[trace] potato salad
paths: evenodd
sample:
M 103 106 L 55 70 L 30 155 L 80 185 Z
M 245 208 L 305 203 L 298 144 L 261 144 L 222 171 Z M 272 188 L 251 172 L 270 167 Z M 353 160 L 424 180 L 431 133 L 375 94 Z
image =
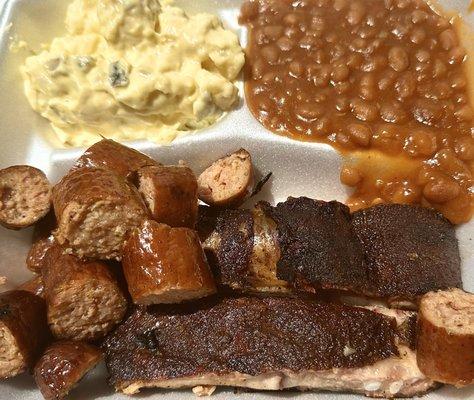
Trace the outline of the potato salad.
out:
M 39 54 L 28 57 L 21 68 L 27 98 L 33 109 L 49 120 L 61 142 L 70 146 L 83 146 L 100 140 L 100 135 L 117 140 L 147 139 L 161 143 L 170 143 L 177 135 L 191 132 L 209 126 L 234 106 L 239 97 L 235 81 L 244 64 L 245 58 L 236 34 L 224 28 L 217 16 L 205 13 L 188 16 L 182 9 L 158 0 L 74 0 L 68 9 L 65 23 L 67 31 L 65 36 L 56 38 Z

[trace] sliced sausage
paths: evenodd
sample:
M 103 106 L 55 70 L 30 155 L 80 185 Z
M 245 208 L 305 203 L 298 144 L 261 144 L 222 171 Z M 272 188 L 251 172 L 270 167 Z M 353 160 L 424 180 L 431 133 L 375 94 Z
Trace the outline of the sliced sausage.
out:
M 37 296 L 29 292 L 21 290 L 15 290 L 0 294 L 0 379 L 9 378 L 17 375 L 33 367 L 35 363 L 50 339 L 50 333 L 47 325 L 46 314 L 46 306 L 44 300 Z
M 436 381 L 461 387 L 474 383 L 474 294 L 467 293 L 459 289 L 451 289 L 446 291 L 430 292 L 422 297 L 419 310 L 419 323 L 417 351 L 417 362 L 420 369 L 426 376 Z
M 108 139 L 103 139 L 88 148 L 82 156 L 77 160 L 72 169 L 75 170 L 85 168 L 101 168 L 110 170 L 123 177 L 131 180 L 138 169 L 146 166 L 161 165 L 159 163 L 148 156 L 138 151 L 123 145 L 115 141 Z
M 134 232 L 126 243 L 124 250 L 123 267 L 129 290 L 135 304 L 178 303 L 187 300 L 199 298 L 215 293 L 216 289 L 214 281 L 197 233 L 189 228 L 174 228 L 152 221 L 146 221 L 139 230 Z
M 41 275 L 38 275 L 25 282 L 18 287 L 18 290 L 23 290 L 34 294 L 38 296 L 43 298 L 44 296 L 44 284 L 43 279 Z
M 105 263 L 93 261 L 84 261 L 72 255 L 64 253 L 62 248 L 56 246 L 47 254 L 47 263 L 43 271 L 48 322 L 51 330 L 55 337 L 59 339 L 86 340 L 96 340 L 102 338 L 108 333 L 122 320 L 127 308 L 127 302 L 120 288 L 116 278 Z
M 43 238 L 38 240 L 34 242 L 28 253 L 26 261 L 26 265 L 28 269 L 36 273 L 40 273 L 44 266 L 46 256 L 49 250 L 55 245 L 57 245 L 53 235 Z
M 252 162 L 250 154 L 244 149 L 241 149 L 216 161 L 204 171 L 201 174 L 198 178 L 198 195 L 200 200 L 212 206 L 227 207 L 236 207 L 242 204 L 251 193 L 254 179 L 254 175 Z
M 138 189 L 146 203 L 151 213 L 152 218 L 158 222 L 166 224 L 173 227 L 185 227 L 194 228 L 197 220 L 198 211 L 197 180 L 192 170 L 185 166 L 155 166 L 143 168 L 138 171 Z
M 148 215 L 145 205 L 136 189 L 127 183 L 124 178 L 108 170 L 96 168 L 87 168 L 74 171 L 65 176 L 53 189 L 53 204 L 58 223 L 58 227 L 54 234 L 57 241 L 69 251 L 80 257 L 87 257 L 99 259 L 121 259 L 121 252 L 124 241 L 131 230 L 139 225 Z
M 51 203 L 51 186 L 47 178 L 43 172 L 36 168 L 30 166 L 23 165 L 19 166 L 13 166 L 0 171 L 0 224 L 11 229 L 21 229 L 32 225 L 38 221 L 46 215 L 50 209 Z
M 43 396 L 47 400 L 56 400 L 63 399 L 77 384 L 82 378 L 100 362 L 103 356 L 100 349 L 84 342 L 66 341 L 58 341 L 49 346 L 34 368 L 34 378 Z

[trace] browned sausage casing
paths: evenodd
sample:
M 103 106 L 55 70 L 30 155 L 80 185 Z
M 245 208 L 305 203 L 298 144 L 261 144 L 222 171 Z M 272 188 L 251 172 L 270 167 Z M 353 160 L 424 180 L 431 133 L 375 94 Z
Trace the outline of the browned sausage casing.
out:
M 418 322 L 417 362 L 420 369 L 426 376 L 436 381 L 461 387 L 474 383 L 474 294 L 467 293 L 459 289 L 452 289 L 444 291 L 431 292 L 423 296 L 420 303 Z
M 56 240 L 67 249 L 80 257 L 87 257 L 99 259 L 121 259 L 121 252 L 123 244 L 128 234 L 134 227 L 138 227 L 147 216 L 146 208 L 136 189 L 129 185 L 124 178 L 106 169 L 89 168 L 74 171 L 65 176 L 53 189 L 53 201 L 55 213 L 58 221 L 58 228 L 55 232 Z
M 195 176 L 191 170 L 185 166 L 155 166 L 142 168 L 138 172 L 139 185 L 138 187 L 155 221 L 166 224 L 173 227 L 183 227 L 194 228 L 197 221 L 198 210 L 197 181 Z
M 34 378 L 43 396 L 47 400 L 63 399 L 75 385 L 92 369 L 102 360 L 102 351 L 96 347 L 83 342 L 67 341 L 59 341 L 49 346 L 34 368 Z
M 106 264 L 94 261 L 86 262 L 72 255 L 62 253 L 63 249 L 57 246 L 48 253 L 46 266 L 43 273 L 48 322 L 54 336 L 61 339 L 88 340 L 92 341 L 102 338 L 114 328 L 122 319 L 126 311 L 127 303 L 116 279 Z
M 144 166 L 161 165 L 159 163 L 148 156 L 138 151 L 123 145 L 115 141 L 108 139 L 103 139 L 88 148 L 82 156 L 77 160 L 72 169 L 75 170 L 85 168 L 101 168 L 110 170 L 119 175 L 128 179 L 133 178 L 134 173 Z
M 199 199 L 212 206 L 223 207 L 237 207 L 242 204 L 251 193 L 254 181 L 254 174 L 252 162 L 250 154 L 244 149 L 239 150 L 225 156 L 217 160 L 205 170 L 201 174 L 198 178 L 198 191 Z
M 21 290 L 15 290 L 0 294 L 0 378 L 4 379 L 15 376 L 22 372 L 33 367 L 39 356 L 50 339 L 50 333 L 47 325 L 46 314 L 46 306 L 44 300 L 37 296 L 29 292 Z
M 26 265 L 28 269 L 36 273 L 41 273 L 45 263 L 45 259 L 48 252 L 53 246 L 57 245 L 53 235 L 46 238 L 41 238 L 34 242 L 28 253 L 26 261 Z
M 49 212 L 51 205 L 51 186 L 47 178 L 43 172 L 36 168 L 24 165 L 19 165 L 0 170 L 0 224 L 11 229 L 21 229 L 32 225 L 44 217 Z
M 38 275 L 25 282 L 18 287 L 18 290 L 22 290 L 27 291 L 36 295 L 42 298 L 44 298 L 44 284 L 43 279 L 41 275 Z
M 124 250 L 123 267 L 129 290 L 133 300 L 137 304 L 177 303 L 187 300 L 204 297 L 216 292 L 215 283 L 199 240 L 197 233 L 187 228 L 174 228 L 152 221 L 146 221 L 139 231 L 135 231 L 126 243 Z

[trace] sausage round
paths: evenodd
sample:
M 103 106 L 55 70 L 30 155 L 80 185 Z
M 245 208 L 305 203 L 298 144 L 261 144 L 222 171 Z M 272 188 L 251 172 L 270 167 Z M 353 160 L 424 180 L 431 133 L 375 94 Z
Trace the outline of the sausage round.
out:
M 174 228 L 152 221 L 146 221 L 139 230 L 134 232 L 127 242 L 124 249 L 123 268 L 128 287 L 134 303 L 141 304 L 176 303 L 207 296 L 216 292 L 214 280 L 196 232 L 187 228 Z
M 69 251 L 80 257 L 86 257 L 98 259 L 121 259 L 121 252 L 124 241 L 131 230 L 139 225 L 148 215 L 145 205 L 136 189 L 127 183 L 124 178 L 106 169 L 92 168 L 85 168 L 69 173 L 53 188 L 53 199 L 54 209 L 58 223 L 58 227 L 54 234 L 57 241 Z
M 101 361 L 102 357 L 102 352 L 96 347 L 83 342 L 67 341 L 58 341 L 49 346 L 36 365 L 34 369 L 34 378 L 43 396 L 47 400 L 54 400 L 63 399 L 69 392 L 81 379 Z
M 85 168 L 101 168 L 110 170 L 119 175 L 128 179 L 132 179 L 137 171 L 141 168 L 146 166 L 161 165 L 159 163 L 148 156 L 134 149 L 130 148 L 110 139 L 103 139 L 87 149 L 81 157 L 77 160 L 72 169 L 75 170 Z
M 430 292 L 422 297 L 419 309 L 417 356 L 417 362 L 420 369 L 426 376 L 436 381 L 461 387 L 474 383 L 474 294 L 467 293 L 459 289 L 451 289 L 446 291 Z
M 138 171 L 138 189 L 148 207 L 153 219 L 158 222 L 166 224 L 173 227 L 183 227 L 194 228 L 197 221 L 198 209 L 197 184 L 196 178 L 191 169 L 185 166 L 153 166 L 143 168 Z
M 250 154 L 243 148 L 216 161 L 198 176 L 198 195 L 200 200 L 212 206 L 227 207 L 237 207 L 243 203 L 250 194 L 253 185 L 254 175 L 252 162 Z
M 50 333 L 47 325 L 46 314 L 46 306 L 43 299 L 27 291 L 19 290 L 15 290 L 0 294 L 0 379 L 9 378 L 17 375 L 33 367 L 37 359 L 40 355 L 50 338 Z
M 47 307 L 47 317 L 50 328 L 55 337 L 59 339 L 86 340 L 96 340 L 102 338 L 114 328 L 124 317 L 127 307 L 127 302 L 116 278 L 105 263 L 93 261 L 84 261 L 72 255 L 64 253 L 62 247 L 56 246 L 48 252 L 46 265 L 43 271 L 44 291 Z
M 24 165 L 19 165 L 0 170 L 0 224 L 11 229 L 21 229 L 32 225 L 44 217 L 50 209 L 51 203 L 51 186 L 47 178 L 43 172 L 33 167 Z

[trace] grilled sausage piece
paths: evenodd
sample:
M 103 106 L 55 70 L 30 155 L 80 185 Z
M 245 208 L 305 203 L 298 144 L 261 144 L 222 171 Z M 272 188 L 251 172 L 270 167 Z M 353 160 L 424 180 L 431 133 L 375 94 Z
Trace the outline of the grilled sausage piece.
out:
M 83 342 L 67 341 L 59 341 L 49 346 L 34 368 L 34 378 L 43 396 L 47 400 L 56 400 L 63 399 L 77 384 L 82 378 L 100 362 L 102 358 L 102 351 L 96 347 Z
M 40 170 L 30 166 L 20 165 L 22 166 L 13 166 L 0 171 L 0 224 L 11 229 L 21 229 L 32 225 L 38 221 L 46 215 L 50 209 L 51 203 L 51 186 L 45 174 Z
M 50 336 L 46 318 L 46 306 L 43 299 L 29 292 L 21 290 L 15 290 L 0 294 L 0 378 L 4 379 L 15 376 L 28 369 L 32 368 L 49 340 Z
M 34 242 L 28 253 L 26 261 L 26 265 L 28 269 L 36 273 L 41 273 L 45 263 L 45 259 L 48 252 L 53 246 L 57 245 L 53 235 L 49 236 L 50 237 L 40 239 Z
M 110 170 L 119 175 L 128 179 L 133 179 L 136 172 L 142 167 L 156 165 L 161 165 L 159 163 L 148 156 L 138 151 L 123 145 L 115 141 L 108 139 L 103 139 L 88 148 L 82 156 L 77 160 L 72 169 L 75 170 L 85 168 L 101 168 Z
M 138 189 L 146 203 L 151 213 L 153 219 L 158 222 L 166 224 L 173 227 L 183 227 L 194 228 L 197 221 L 198 209 L 197 184 L 196 178 L 191 169 L 185 166 L 153 166 L 143 168 L 138 171 Z
M 86 340 L 94 340 L 102 338 L 108 333 L 122 320 L 127 308 L 127 302 L 115 277 L 107 265 L 101 262 L 84 261 L 72 255 L 62 253 L 63 249 L 57 246 L 50 251 L 47 256 L 47 264 L 43 272 L 48 322 L 51 330 L 56 338 L 61 339 Z
M 467 293 L 459 289 L 451 289 L 446 291 L 431 292 L 422 297 L 419 310 L 419 320 L 418 343 L 417 362 L 420 369 L 426 376 L 436 381 L 461 387 L 474 383 L 474 294 Z
M 71 252 L 81 257 L 87 257 L 99 259 L 121 259 L 121 252 L 123 244 L 130 231 L 141 224 L 147 216 L 146 207 L 135 188 L 128 184 L 124 178 L 108 170 L 95 168 L 87 168 L 72 172 L 65 176 L 53 189 L 53 201 L 55 213 L 58 221 L 58 228 L 54 233 L 57 241 Z
M 212 206 L 227 207 L 237 207 L 242 204 L 251 192 L 254 180 L 254 175 L 252 162 L 250 154 L 243 148 L 216 161 L 204 171 L 201 174 L 198 178 L 198 195 L 200 200 Z
M 18 290 L 23 290 L 34 294 L 42 298 L 44 298 L 44 284 L 43 279 L 41 275 L 38 275 L 25 282 L 18 287 Z
M 145 221 L 140 230 L 133 233 L 127 242 L 124 249 L 123 268 L 132 300 L 137 304 L 177 303 L 187 300 L 199 298 L 215 293 L 216 289 L 215 284 L 197 233 L 187 228 L 174 228 L 152 221 Z

